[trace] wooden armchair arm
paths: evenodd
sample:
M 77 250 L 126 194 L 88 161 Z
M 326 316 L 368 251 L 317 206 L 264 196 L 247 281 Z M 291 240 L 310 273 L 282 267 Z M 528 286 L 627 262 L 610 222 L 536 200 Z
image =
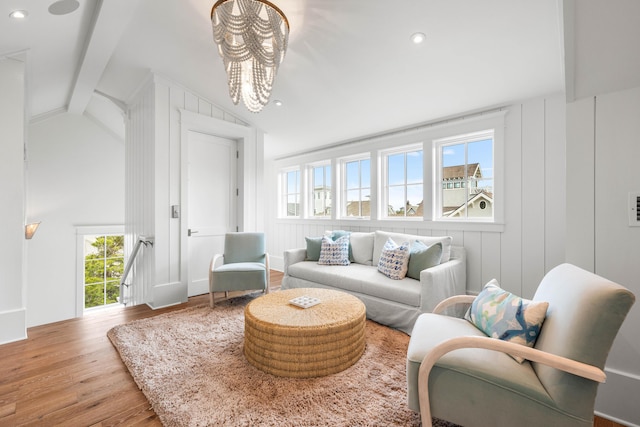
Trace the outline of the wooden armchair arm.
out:
M 474 300 L 476 296 L 472 295 L 455 295 L 445 299 L 438 304 L 436 306 L 431 313 L 437 314 L 441 314 L 447 308 L 454 305 L 461 304 L 471 304 Z
M 265 253 L 265 257 L 266 277 L 266 286 L 265 293 L 269 293 L 270 291 L 270 260 L 269 253 Z
M 431 369 L 442 356 L 454 350 L 464 348 L 481 348 L 510 354 L 522 357 L 531 361 L 538 362 L 569 373 L 602 383 L 606 381 L 606 374 L 600 369 L 594 366 L 518 344 L 488 337 L 470 336 L 451 338 L 433 348 L 430 352 L 426 354 L 420 366 L 418 378 L 419 402 L 423 427 L 431 426 L 432 420 L 431 416 L 428 389 L 428 379 Z

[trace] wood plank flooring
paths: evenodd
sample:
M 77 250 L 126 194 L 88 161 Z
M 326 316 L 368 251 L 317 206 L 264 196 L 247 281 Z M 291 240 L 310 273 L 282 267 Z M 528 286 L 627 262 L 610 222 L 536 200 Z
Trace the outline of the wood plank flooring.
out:
M 106 332 L 114 326 L 131 321 L 201 304 L 208 304 L 208 294 L 190 298 L 187 303 L 159 310 L 152 310 L 145 305 L 126 308 L 115 308 L 90 313 L 81 318 L 36 327 L 28 329 L 28 339 L 0 346 L 0 426 L 132 426 L 161 426 L 160 422 L 148 402 L 131 377 L 116 351 L 106 336 Z M 280 272 L 272 271 L 271 282 L 274 289 L 279 288 L 282 276 Z M 615 427 L 620 425 L 596 417 L 595 427 Z

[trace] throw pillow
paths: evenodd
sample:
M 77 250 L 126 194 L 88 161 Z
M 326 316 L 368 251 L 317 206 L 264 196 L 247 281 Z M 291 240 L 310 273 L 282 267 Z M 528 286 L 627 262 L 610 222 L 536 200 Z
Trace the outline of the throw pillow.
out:
M 487 284 L 473 302 L 464 317 L 490 337 L 521 344 L 529 347 L 533 347 L 543 324 L 548 306 L 548 302 L 533 301 L 521 298 L 500 288 L 498 282 L 494 279 Z M 520 363 L 524 361 L 522 357 L 511 356 Z
M 306 256 L 305 260 L 312 261 L 318 261 L 320 256 L 322 237 L 305 237 L 306 245 Z
M 349 265 L 350 263 L 348 256 L 349 240 L 349 236 L 344 236 L 339 238 L 335 241 L 325 235 L 322 238 L 320 254 L 318 264 L 325 265 Z
M 426 245 L 417 239 L 411 244 L 410 253 L 408 264 L 407 277 L 414 278 L 412 279 L 420 280 L 420 272 L 425 269 L 430 268 L 434 266 L 439 265 L 442 257 L 442 245 L 441 241 L 430 246 Z
M 398 246 L 390 237 L 383 247 L 383 249 L 378 264 L 378 271 L 390 278 L 396 280 L 402 279 L 406 276 L 409 258 L 409 242 L 405 242 Z
M 351 241 L 350 243 L 351 232 L 343 230 L 335 230 L 331 231 L 327 231 L 326 233 L 331 239 L 335 241 L 340 238 L 346 235 L 349 239 L 349 259 L 352 263 L 354 260 L 352 250 Z

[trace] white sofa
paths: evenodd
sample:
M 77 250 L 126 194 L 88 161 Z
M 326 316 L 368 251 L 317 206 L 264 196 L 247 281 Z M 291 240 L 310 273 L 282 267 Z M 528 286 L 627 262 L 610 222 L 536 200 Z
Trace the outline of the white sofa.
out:
M 368 318 L 377 322 L 400 330 L 410 335 L 417 317 L 422 313 L 431 311 L 441 301 L 453 295 L 466 294 L 466 255 L 464 247 L 452 246 L 452 237 L 437 237 L 413 235 L 380 231 L 368 233 L 351 232 L 350 239 L 352 254 L 352 262 L 349 266 L 335 265 L 319 265 L 317 261 L 308 261 L 306 248 L 291 249 L 284 252 L 284 274 L 281 289 L 316 287 L 345 291 L 361 299 L 366 307 Z M 407 277 L 401 280 L 394 280 L 380 273 L 377 268 L 382 249 L 389 237 L 398 244 L 418 240 L 429 246 L 440 241 L 443 247 L 441 264 L 420 271 L 420 281 Z

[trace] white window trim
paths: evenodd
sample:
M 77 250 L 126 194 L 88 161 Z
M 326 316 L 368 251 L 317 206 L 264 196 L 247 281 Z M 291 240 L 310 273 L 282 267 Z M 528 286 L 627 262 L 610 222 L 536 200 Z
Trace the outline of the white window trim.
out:
M 340 191 L 335 192 L 340 194 L 339 200 L 336 200 L 336 206 L 339 206 L 339 212 L 336 212 L 336 217 L 345 220 L 367 220 L 375 217 L 374 209 L 376 198 L 377 186 L 374 185 L 374 171 L 377 167 L 372 153 L 367 152 L 338 159 L 339 167 L 339 178 L 335 181 L 340 183 Z M 370 216 L 355 216 L 351 217 L 347 215 L 346 196 L 347 192 L 346 177 L 346 165 L 351 162 L 369 160 L 370 175 Z M 379 159 L 379 155 L 376 157 Z
M 303 169 L 297 165 L 291 167 L 280 169 L 279 176 L 279 190 L 278 195 L 279 199 L 278 204 L 278 213 L 280 218 L 286 218 L 290 219 L 303 218 L 305 201 L 304 200 L 305 195 L 304 192 L 304 178 Z M 295 172 L 296 170 L 299 174 L 299 183 L 298 183 L 300 192 L 298 193 L 299 197 L 299 210 L 298 215 L 293 216 L 289 216 L 287 210 L 289 193 L 287 192 L 288 188 L 287 175 L 291 172 Z
M 331 159 L 327 159 L 322 161 L 307 164 L 305 168 L 305 173 L 308 178 L 307 180 L 307 192 L 308 196 L 305 201 L 306 209 L 307 214 L 306 214 L 305 218 L 315 220 L 327 220 L 335 217 L 335 186 L 335 176 L 334 165 Z M 314 168 L 326 167 L 330 166 L 330 173 L 329 178 L 331 181 L 331 215 L 321 216 L 315 216 L 314 213 L 315 194 L 314 183 L 314 174 L 313 172 Z
M 85 312 L 84 305 L 84 267 L 85 263 L 84 256 L 84 244 L 85 236 L 90 235 L 125 235 L 125 229 L 124 225 L 106 225 L 104 226 L 82 226 L 76 227 L 76 264 L 77 268 L 76 275 L 76 317 L 83 317 Z M 126 253 L 125 254 L 125 263 L 127 262 Z
M 504 116 L 500 115 L 496 120 L 495 126 L 484 129 L 432 140 L 433 178 L 432 186 L 434 194 L 431 214 L 433 222 L 481 223 L 502 224 L 504 220 L 504 206 L 505 202 L 503 186 L 504 166 Z M 485 139 L 489 136 L 493 136 L 493 196 L 494 202 L 493 209 L 493 218 L 447 218 L 439 216 L 442 209 L 442 146 Z
M 388 196 L 388 156 L 398 154 L 405 154 L 409 152 L 423 151 L 423 177 L 422 181 L 423 189 L 423 209 L 425 206 L 425 197 L 432 195 L 425 195 L 426 190 L 425 185 L 425 152 L 423 143 L 412 144 L 380 151 L 378 156 L 380 161 L 381 179 L 379 187 L 381 189 L 380 202 L 378 209 L 380 219 L 392 221 L 423 221 L 425 216 L 418 216 L 412 217 L 408 216 L 398 217 L 389 217 L 387 211 L 387 206 L 389 205 Z M 405 192 L 406 190 L 406 166 L 405 164 Z

